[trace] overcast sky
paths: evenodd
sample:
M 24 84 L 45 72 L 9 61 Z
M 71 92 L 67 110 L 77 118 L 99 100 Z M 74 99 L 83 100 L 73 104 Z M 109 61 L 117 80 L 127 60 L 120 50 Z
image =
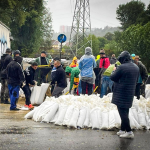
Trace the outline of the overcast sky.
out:
M 115 27 L 120 25 L 118 20 L 116 18 L 116 8 L 120 5 L 118 4 L 123 4 L 132 0 L 90 0 L 90 4 L 91 24 L 92 28 L 103 28 L 108 25 L 109 26 Z M 58 32 L 61 25 L 64 25 L 71 26 L 72 24 L 74 9 L 76 0 L 47 0 L 48 6 L 46 7 L 50 8 L 50 12 L 52 13 L 53 24 L 53 28 L 55 32 Z M 150 0 L 140 0 L 146 4 L 146 7 L 150 2 Z

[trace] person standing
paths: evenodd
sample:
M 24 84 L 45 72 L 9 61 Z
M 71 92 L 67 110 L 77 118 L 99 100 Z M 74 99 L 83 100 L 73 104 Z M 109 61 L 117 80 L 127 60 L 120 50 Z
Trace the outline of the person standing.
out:
M 136 85 L 139 74 L 139 68 L 132 62 L 130 54 L 128 51 L 124 51 L 119 55 L 118 60 L 121 64 L 119 67 L 113 69 L 115 70 L 110 77 L 111 80 L 114 81 L 114 87 L 113 92 L 112 103 L 116 105 L 121 118 L 121 130 L 116 134 L 118 135 L 122 138 L 134 138 L 134 135 L 132 131 L 131 130 L 129 118 L 129 109 L 130 107 L 131 109 L 134 96 Z
M 148 78 L 148 73 L 146 68 L 142 62 L 138 60 L 140 59 L 139 56 L 135 56 L 134 63 L 135 61 L 135 63 L 139 68 L 140 72 L 137 85 L 136 84 L 135 96 L 137 96 L 137 99 L 140 99 L 140 95 L 143 95 L 141 96 L 145 97 L 145 85 Z M 141 92 L 141 88 L 143 88 L 144 86 L 144 90 L 142 91 Z
M 79 68 L 81 71 L 81 80 L 82 94 L 86 94 L 86 88 L 88 85 L 88 95 L 91 95 L 92 94 L 93 84 L 93 76 L 94 78 L 93 72 L 94 74 L 93 70 L 96 66 L 95 58 L 92 54 L 92 49 L 90 47 L 86 47 L 85 50 L 85 55 L 82 56 L 79 62 Z
M 25 86 L 22 87 L 22 89 L 24 92 L 26 100 L 26 105 L 24 106 L 30 109 L 35 107 L 34 106 L 33 107 L 30 101 L 31 93 L 30 87 L 34 87 L 35 86 L 37 82 L 34 80 L 35 70 L 36 70 L 38 65 L 37 64 L 36 62 L 33 62 L 31 66 L 26 68 L 26 70 L 24 70 L 25 78 Z
M 20 86 L 22 86 L 24 81 L 25 81 L 25 78 L 21 64 L 23 59 L 21 58 L 23 57 L 17 56 L 16 56 L 13 61 L 10 62 L 7 67 L 6 70 L 7 75 L 8 79 L 8 86 L 10 98 L 11 106 L 10 105 L 10 110 L 18 111 L 19 110 L 16 105 L 16 103 L 19 97 L 19 94 Z
M 35 62 L 39 65 L 37 66 L 42 65 L 49 65 L 50 63 L 50 59 L 49 58 L 53 58 L 50 56 L 49 57 L 48 59 L 46 52 L 44 51 L 42 51 L 41 54 L 41 56 L 37 58 L 36 58 Z M 44 70 L 39 69 L 38 76 L 38 86 L 42 84 L 42 83 L 46 83 L 46 76 L 43 72 Z
M 67 87 L 66 74 L 64 70 L 61 65 L 61 62 L 58 60 L 57 59 L 54 63 L 54 67 L 56 67 L 56 72 L 54 78 L 52 80 L 51 85 L 55 84 L 56 81 L 57 83 L 57 85 L 53 91 L 52 96 L 57 97 L 59 97 L 62 93 L 63 90 Z
M 113 86 L 113 82 L 110 78 L 111 74 L 112 73 L 115 66 L 115 65 L 119 66 L 120 64 L 120 62 L 118 61 L 114 64 L 109 66 L 106 70 L 102 76 L 102 80 L 101 91 L 100 98 L 103 98 L 104 95 L 106 95 L 107 91 L 108 86 L 111 92 L 114 90 L 112 90 Z
M 110 60 L 110 64 L 114 64 L 118 61 L 117 60 L 114 53 L 113 55 L 112 53 L 112 56 Z
M 70 67 L 78 67 L 77 59 L 76 55 L 73 59 L 71 65 L 70 63 Z
M 1 90 L 1 103 L 8 104 L 10 104 L 8 100 L 9 96 L 8 86 L 7 79 L 6 69 L 9 63 L 13 60 L 11 56 L 11 51 L 8 47 L 6 50 L 6 55 L 5 53 L 2 57 L 4 58 L 2 58 L 3 60 L 1 66 L 2 67 L 1 70 L 1 81 L 2 85 Z

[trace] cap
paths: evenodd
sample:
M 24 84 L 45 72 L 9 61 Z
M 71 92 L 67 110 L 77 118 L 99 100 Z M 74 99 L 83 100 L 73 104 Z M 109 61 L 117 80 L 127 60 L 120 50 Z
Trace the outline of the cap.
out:
M 135 54 L 131 54 L 132 57 L 135 57 Z
M 138 56 L 135 56 L 135 59 L 142 59 Z
M 105 50 L 103 49 L 101 49 L 100 52 L 100 54 L 105 54 Z
M 46 52 L 44 51 L 40 52 L 46 54 Z

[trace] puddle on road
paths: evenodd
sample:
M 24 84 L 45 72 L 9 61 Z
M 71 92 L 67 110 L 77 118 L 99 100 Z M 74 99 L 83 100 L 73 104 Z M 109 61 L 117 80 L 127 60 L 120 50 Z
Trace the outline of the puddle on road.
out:
M 28 131 L 29 128 L 24 128 L 14 127 L 15 126 L 8 128 L 4 129 L 0 129 L 0 134 L 31 134 L 33 133 L 29 132 Z

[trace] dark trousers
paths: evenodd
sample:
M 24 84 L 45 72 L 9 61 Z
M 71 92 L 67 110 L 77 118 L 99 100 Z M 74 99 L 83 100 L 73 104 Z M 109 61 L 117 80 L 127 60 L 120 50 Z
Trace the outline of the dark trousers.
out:
M 31 95 L 31 91 L 28 85 L 25 85 L 22 89 L 24 92 L 26 100 L 26 105 L 30 105 L 31 104 L 30 99 Z
M 93 84 L 90 84 L 86 82 L 81 81 L 82 93 L 82 94 L 86 94 L 86 88 L 88 85 L 88 95 L 91 95 L 92 94 Z
M 56 98 L 62 95 L 62 91 L 66 88 L 56 86 L 53 91 L 52 96 L 54 96 Z
M 137 83 L 135 93 L 135 97 L 136 95 L 137 99 L 141 99 L 140 98 L 141 91 L 140 93 L 141 87 L 141 83 Z
M 141 94 L 144 98 L 145 97 L 145 93 L 146 85 L 145 83 L 140 87 L 141 89 Z
M 7 79 L 3 79 L 2 77 L 1 82 L 2 86 L 1 87 L 1 101 L 8 101 L 9 96 L 9 92 L 8 88 Z
M 117 107 L 118 109 L 119 115 L 120 113 L 121 121 L 121 130 L 124 131 L 130 132 L 131 130 L 129 118 L 129 108 L 123 108 Z

